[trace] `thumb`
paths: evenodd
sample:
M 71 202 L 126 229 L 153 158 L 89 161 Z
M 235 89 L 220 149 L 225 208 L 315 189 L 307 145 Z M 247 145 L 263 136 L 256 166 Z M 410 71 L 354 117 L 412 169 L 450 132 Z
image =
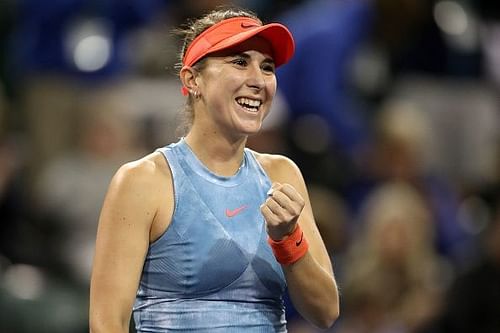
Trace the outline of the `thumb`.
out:
M 278 182 L 273 182 L 271 188 L 268 190 L 267 195 L 268 196 L 272 196 L 273 192 L 281 187 L 281 184 Z

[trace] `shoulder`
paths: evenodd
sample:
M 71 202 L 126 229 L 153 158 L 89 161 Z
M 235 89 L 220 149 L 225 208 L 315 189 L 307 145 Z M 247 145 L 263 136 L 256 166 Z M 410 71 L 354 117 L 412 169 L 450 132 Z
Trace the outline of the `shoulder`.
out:
M 272 181 L 285 182 L 290 182 L 291 179 L 302 179 L 302 175 L 300 170 L 296 163 L 289 158 L 285 156 L 277 154 L 269 154 L 259 153 L 252 151 L 252 152 L 256 159 L 271 179 Z
M 149 192 L 161 186 L 165 186 L 165 182 L 169 181 L 171 177 L 167 162 L 160 153 L 154 152 L 140 159 L 123 164 L 114 175 L 110 186 L 122 190 L 131 190 L 137 193 L 137 191 L 145 191 Z

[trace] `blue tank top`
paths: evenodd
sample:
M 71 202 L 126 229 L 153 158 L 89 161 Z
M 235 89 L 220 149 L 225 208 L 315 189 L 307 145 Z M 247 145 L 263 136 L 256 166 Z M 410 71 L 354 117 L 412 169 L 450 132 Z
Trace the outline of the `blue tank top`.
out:
M 285 310 L 282 297 L 286 287 L 283 271 L 277 262 L 268 244 L 265 223 L 260 211 L 260 205 L 266 200 L 266 192 L 271 186 L 271 181 L 249 149 L 245 149 L 243 161 L 235 176 L 225 177 L 214 174 L 199 161 L 185 141 L 181 140 L 159 150 L 168 161 L 173 177 L 175 205 L 171 223 L 165 233 L 149 246 L 133 310 L 137 332 L 286 332 Z

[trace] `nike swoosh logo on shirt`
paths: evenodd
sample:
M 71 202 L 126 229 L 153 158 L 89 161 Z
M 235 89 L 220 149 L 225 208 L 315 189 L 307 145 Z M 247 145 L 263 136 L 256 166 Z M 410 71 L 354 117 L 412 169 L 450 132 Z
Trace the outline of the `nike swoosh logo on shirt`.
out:
M 226 216 L 230 218 L 235 216 L 244 210 L 248 207 L 247 205 L 243 205 L 243 206 L 237 208 L 233 210 L 231 210 L 227 208 L 225 212 Z
M 296 241 L 296 245 L 297 247 L 300 246 L 301 242 L 302 244 L 303 238 L 303 233 L 302 231 L 301 236 L 299 241 Z

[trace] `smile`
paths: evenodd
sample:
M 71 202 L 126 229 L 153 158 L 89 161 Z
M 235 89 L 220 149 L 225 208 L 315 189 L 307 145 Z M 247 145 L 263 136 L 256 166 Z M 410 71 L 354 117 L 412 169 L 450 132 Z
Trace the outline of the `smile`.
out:
M 261 107 L 262 102 L 261 100 L 248 98 L 244 97 L 240 97 L 236 99 L 236 102 L 242 107 L 248 111 L 253 112 L 258 112 L 260 105 Z

